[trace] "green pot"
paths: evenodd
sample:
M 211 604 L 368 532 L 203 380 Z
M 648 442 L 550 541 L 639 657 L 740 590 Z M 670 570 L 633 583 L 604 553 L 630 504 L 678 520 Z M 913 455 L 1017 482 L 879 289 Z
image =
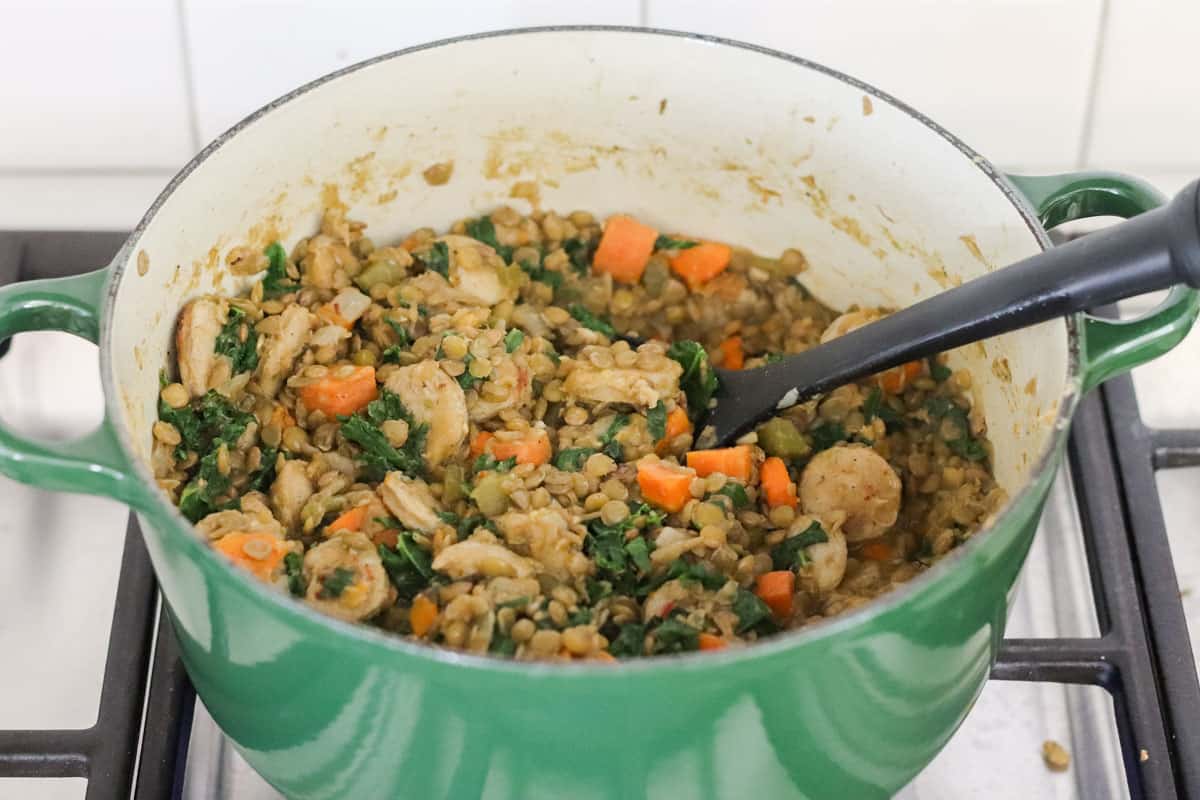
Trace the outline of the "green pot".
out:
M 847 77 L 790 56 L 705 37 L 626 29 L 546 29 L 472 37 L 396 53 L 322 79 L 264 108 L 210 145 L 165 189 L 109 268 L 80 277 L 0 288 L 0 340 L 27 330 L 65 330 L 99 343 L 108 417 L 85 441 L 39 445 L 0 427 L 0 472 L 43 488 L 111 495 L 136 509 L 192 682 L 216 721 L 266 780 L 293 798 L 744 798 L 883 798 L 901 787 L 935 756 L 965 717 L 986 680 L 1004 629 L 1009 600 L 1065 442 L 1070 415 L 1083 391 L 1172 347 L 1184 337 L 1200 307 L 1193 291 L 1176 290 L 1147 317 L 1123 324 L 1076 316 L 956 351 L 951 364 L 970 369 L 996 445 L 996 473 L 1011 500 L 977 535 L 900 590 L 837 618 L 742 649 L 606 665 L 523 665 L 428 648 L 324 617 L 235 571 L 209 549 L 157 490 L 148 466 L 159 370 L 168 363 L 175 312 L 187 298 L 208 291 L 242 291 L 249 280 L 224 270 L 224 254 L 236 243 L 292 242 L 312 231 L 324 184 L 333 184 L 379 243 L 501 205 L 519 179 L 538 181 L 545 208 L 633 212 L 667 230 L 695 230 L 768 253 L 799 245 L 810 261 L 805 284 L 827 303 L 903 306 L 1049 246 L 1042 226 L 1093 215 L 1133 215 L 1160 202 L 1153 190 L 1131 179 L 1099 174 L 1009 179 L 940 128 L 892 98 Z M 438 188 L 422 181 L 421 168 L 453 158 L 454 179 Z

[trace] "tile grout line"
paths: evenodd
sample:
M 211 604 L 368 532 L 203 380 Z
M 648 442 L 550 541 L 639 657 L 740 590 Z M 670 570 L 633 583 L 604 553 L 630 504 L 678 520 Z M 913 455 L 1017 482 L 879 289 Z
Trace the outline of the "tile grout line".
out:
M 184 90 L 188 116 L 188 124 L 192 150 L 188 158 L 199 152 L 203 144 L 200 132 L 194 80 L 192 59 L 190 49 L 190 40 L 186 18 L 186 0 L 176 0 L 175 4 L 177 16 L 177 31 L 180 41 L 180 55 L 183 72 Z
M 1110 0 L 1101 0 L 1097 35 L 1089 79 L 1076 161 L 1076 169 L 1084 169 L 1090 159 L 1096 112 L 1097 99 L 1101 81 L 1100 77 L 1102 69 L 1110 15 Z

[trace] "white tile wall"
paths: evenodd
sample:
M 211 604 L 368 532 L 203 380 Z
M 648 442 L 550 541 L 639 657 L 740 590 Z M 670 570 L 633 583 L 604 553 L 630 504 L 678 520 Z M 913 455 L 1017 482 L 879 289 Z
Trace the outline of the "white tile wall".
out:
M 0 171 L 35 172 L 42 170 L 176 167 L 190 155 L 195 145 L 189 131 L 182 35 L 175 0 L 120 0 L 108 4 L 80 0 L 2 0 L 0 8 Z
M 1196 41 L 1200 31 L 1200 4 L 1193 0 L 1110 0 L 1095 98 L 1095 125 L 1087 159 L 1090 164 L 1104 165 L 1119 164 L 1141 171 L 1167 172 L 1182 169 L 1200 176 L 1200 106 L 1197 101 Z
M 1194 145 L 1200 110 L 1192 100 L 1198 80 L 1189 53 L 1200 27 L 1200 4 L 1193 0 L 745 0 L 736 4 L 689 0 L 412 0 L 402 3 L 365 0 L 121 0 L 103 5 L 86 0 L 0 0 L 0 227 L 116 227 L 132 225 L 158 189 L 201 145 L 257 107 L 303 82 L 366 57 L 442 37 L 504 27 L 561 23 L 647 24 L 724 35 L 794 52 L 873 82 L 930 115 L 1001 166 L 1021 172 L 1061 171 L 1085 165 L 1141 173 L 1171 191 L 1200 171 L 1200 147 Z
M 558 2 L 554 0 L 522 0 L 518 2 L 484 2 L 480 0 L 413 0 L 403 3 L 368 2 L 361 0 L 295 3 L 284 0 L 185 0 L 187 29 L 192 55 L 199 127 L 206 142 L 261 105 L 314 78 L 372 56 L 447 37 L 490 30 L 548 24 L 639 24 L 639 0 L 608 0 L 604 2 Z
M 1101 0 L 922 0 L 916 3 L 887 0 L 761 0 L 739 4 L 736 14 L 729 5 L 698 0 L 648 0 L 648 25 L 693 30 L 749 41 L 787 51 L 836 68 L 873 84 L 926 113 L 996 163 L 1006 166 L 1021 164 L 1041 170 L 1073 165 L 1083 133 L 1092 62 L 1101 15 Z

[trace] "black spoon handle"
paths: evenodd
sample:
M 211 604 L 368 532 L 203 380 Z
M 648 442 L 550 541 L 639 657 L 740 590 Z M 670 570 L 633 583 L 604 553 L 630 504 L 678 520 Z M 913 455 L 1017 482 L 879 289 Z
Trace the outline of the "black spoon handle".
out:
M 719 371 L 721 382 L 717 405 L 705 423 L 713 427 L 718 442 L 727 442 L 740 435 L 771 412 L 862 377 L 959 346 L 1129 297 L 1183 283 L 1200 288 L 1200 184 L 1197 180 L 1181 191 L 1169 204 L 1109 228 L 1043 252 L 928 299 L 804 353 L 754 370 Z

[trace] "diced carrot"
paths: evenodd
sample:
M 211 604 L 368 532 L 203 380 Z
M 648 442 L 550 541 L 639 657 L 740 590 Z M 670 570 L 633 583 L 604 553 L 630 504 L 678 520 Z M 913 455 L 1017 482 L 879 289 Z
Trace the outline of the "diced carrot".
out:
M 869 542 L 861 547 L 859 551 L 860 555 L 868 560 L 877 561 L 893 561 L 894 555 L 892 548 L 886 542 L 877 540 Z
M 338 311 L 335 305 L 331 302 L 319 306 L 316 312 L 318 317 L 331 324 L 335 324 L 348 330 L 353 328 L 354 323 L 344 318 Z
M 777 618 L 784 619 L 791 617 L 795 582 L 795 574 L 789 570 L 779 570 L 765 573 L 757 577 L 756 582 L 755 593 L 772 611 Z
M 305 405 L 310 411 L 317 410 L 321 411 L 329 417 L 352 414 L 360 410 L 378 397 L 374 368 L 369 366 L 356 367 L 347 377 L 336 377 L 330 374 L 300 388 L 299 393 Z
M 215 542 L 214 547 L 240 567 L 247 570 L 263 581 L 271 581 L 284 557 L 290 550 L 286 542 L 278 537 L 264 532 L 236 532 L 227 534 Z
M 796 484 L 792 481 L 784 461 L 777 457 L 769 457 L 763 463 L 760 469 L 759 480 L 769 507 L 788 506 L 795 508 L 798 504 Z
M 485 440 L 483 451 L 492 454 L 499 462 L 515 456 L 517 463 L 539 465 L 546 463 L 549 459 L 551 454 L 551 446 L 548 434 L 545 430 L 533 430 L 530 435 L 520 439 L 510 440 L 502 440 L 493 436 Z
M 921 375 L 922 371 L 922 362 L 918 360 L 909 362 L 880 374 L 878 379 L 881 389 L 890 394 L 900 394 L 909 383 Z
M 682 277 L 691 289 L 695 290 L 724 271 L 730 264 L 732 249 L 727 245 L 714 242 L 702 242 L 696 246 L 679 251 L 670 261 L 671 269 Z
M 738 370 L 743 369 L 745 357 L 743 349 L 741 336 L 732 336 L 725 340 L 720 345 L 720 349 L 723 357 L 721 366 L 727 369 Z
M 476 457 L 480 455 L 485 451 L 488 441 L 492 439 L 494 434 L 487 431 L 479 431 L 472 439 L 470 445 L 471 456 Z
M 695 470 L 664 462 L 644 459 L 638 463 L 637 472 L 638 483 L 644 498 L 649 502 L 670 512 L 679 512 L 691 497 L 690 490 L 691 481 L 696 475 Z
M 401 243 L 400 247 L 411 252 L 420 244 L 415 233 L 408 237 Z
M 410 626 L 414 635 L 423 636 L 432 628 L 438 613 L 438 606 L 424 595 L 418 595 L 414 600 L 410 612 Z
M 669 443 L 679 436 L 691 430 L 691 423 L 685 410 L 678 406 L 668 413 L 666 421 L 666 431 L 664 437 L 657 443 L 656 448 L 659 452 L 664 451 Z
M 359 531 L 366 519 L 368 509 L 366 505 L 362 505 L 345 511 L 326 527 L 327 534 L 339 531 Z
M 616 280 L 628 283 L 636 283 L 640 280 L 652 253 L 659 232 L 627 215 L 615 215 L 608 219 L 593 259 L 593 268 L 597 271 L 610 273 Z
M 687 465 L 695 470 L 700 477 L 705 477 L 713 473 L 719 472 L 744 483 L 750 480 L 752 465 L 752 448 L 748 445 L 739 445 L 734 447 L 708 450 L 691 451 L 687 453 Z
M 727 643 L 723 637 L 713 634 L 703 632 L 699 634 L 699 650 L 704 651 L 720 650 L 727 647 Z

